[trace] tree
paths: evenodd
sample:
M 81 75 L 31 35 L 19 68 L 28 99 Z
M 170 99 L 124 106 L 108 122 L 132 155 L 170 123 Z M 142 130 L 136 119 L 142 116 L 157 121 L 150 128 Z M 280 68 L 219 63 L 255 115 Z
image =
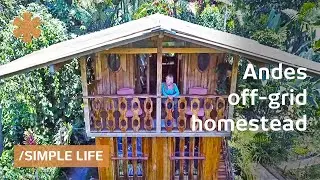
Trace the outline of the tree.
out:
M 76 97 L 81 94 L 80 74 L 78 62 L 75 60 L 66 65 L 59 71 L 54 74 L 50 73 L 49 68 L 41 68 L 21 75 L 17 75 L 10 78 L 0 80 L 0 103 L 3 107 L 3 119 L 4 147 L 4 151 L 0 162 L 1 164 L 0 173 L 4 179 L 14 179 L 29 178 L 33 176 L 33 171 L 27 168 L 23 169 L 13 168 L 12 149 L 13 145 L 22 144 L 24 131 L 31 128 L 39 140 L 39 144 L 53 144 L 55 135 L 59 132 L 59 124 L 67 123 L 78 124 L 83 128 L 83 113 L 81 108 L 82 100 Z M 34 16 L 40 17 L 41 21 L 41 36 L 30 43 L 25 43 L 14 37 L 12 31 L 14 27 L 9 21 L 5 23 L 9 25 L 0 33 L 2 38 L 0 49 L 2 53 L 0 58 L 0 62 L 3 64 L 50 45 L 68 39 L 68 35 L 64 23 L 52 17 L 45 6 L 31 3 L 26 7 L 22 6 L 17 12 L 18 16 L 24 11 L 32 12 Z M 47 168 L 39 170 L 39 176 L 43 179 L 52 179 L 56 174 L 57 169 Z M 16 14 L 10 14 L 12 17 L 7 19 L 12 19 Z

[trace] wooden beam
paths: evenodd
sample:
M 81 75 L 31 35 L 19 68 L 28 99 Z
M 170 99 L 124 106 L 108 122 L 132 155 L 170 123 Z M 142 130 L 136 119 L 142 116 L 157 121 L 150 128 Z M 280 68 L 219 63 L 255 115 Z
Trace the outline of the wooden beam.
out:
M 147 69 L 146 73 L 147 79 L 147 94 L 150 94 L 150 57 L 148 54 L 147 59 Z
M 113 148 L 114 142 L 113 144 L 114 138 L 96 138 L 96 145 L 108 145 L 110 149 L 110 154 L 109 152 L 108 157 L 104 157 L 104 158 L 108 158 L 110 160 L 110 164 L 108 168 L 102 167 L 100 167 L 98 168 L 99 180 L 111 179 L 115 179 L 115 168 L 114 161 L 111 161 L 111 158 L 114 154 L 114 146 Z
M 163 46 L 162 48 L 163 34 L 162 36 L 160 35 L 158 39 L 157 48 L 157 96 L 158 96 L 157 100 L 156 123 L 156 130 L 157 132 L 161 132 L 161 98 L 158 97 L 161 96 L 161 92 L 162 76 L 162 66 Z
M 230 94 L 231 94 L 236 92 L 237 80 L 238 73 L 239 59 L 240 59 L 239 55 L 234 55 L 233 60 L 232 70 L 231 75 Z M 229 105 L 228 114 L 228 118 L 232 118 L 233 117 L 234 107 L 235 106 Z
M 82 87 L 82 92 L 84 97 L 87 96 L 88 96 L 88 92 L 87 75 L 86 68 L 87 62 L 86 64 L 86 59 L 85 57 L 81 57 L 80 60 L 81 77 Z M 90 134 L 90 115 L 89 104 L 89 100 L 85 98 L 83 98 L 84 114 L 85 127 L 87 135 L 89 132 Z
M 113 132 L 107 131 L 91 132 L 86 135 L 89 137 L 230 137 L 231 133 L 226 131 L 216 131 L 210 132 L 212 131 L 204 132 L 194 132 L 190 130 L 186 130 L 182 133 L 177 130 L 172 130 L 172 132 L 168 132 L 164 130 L 159 133 L 155 131 L 151 131 L 143 130 L 145 131 L 140 130 L 139 132 L 130 131 L 126 130 L 128 132 L 124 133 L 120 130 L 116 130 Z
M 152 147 L 153 151 L 155 151 L 155 155 L 154 153 L 152 159 L 154 164 L 153 166 L 155 173 L 153 174 L 157 175 L 154 177 L 154 180 L 162 179 L 165 180 L 170 179 L 170 171 L 168 171 L 169 165 L 170 163 L 168 145 L 168 139 L 170 138 L 164 138 L 156 137 L 158 138 L 153 138 L 154 142 L 153 146 Z
M 187 92 L 187 87 L 188 89 L 187 84 L 187 74 L 188 64 L 187 57 L 188 59 L 189 55 L 183 55 L 183 94 L 186 94 Z
M 181 89 L 180 78 L 180 61 L 182 58 L 182 54 L 178 54 L 177 63 L 177 81 L 176 82 L 178 83 L 175 83 L 179 86 L 180 86 Z
M 199 169 L 201 172 L 201 176 L 200 180 L 204 179 L 207 180 L 217 180 L 218 178 L 218 173 L 220 156 L 221 146 L 221 142 L 222 138 L 218 137 L 219 138 L 202 138 L 201 144 L 202 142 L 201 154 L 206 157 L 204 158 L 206 159 L 201 162 L 202 164 L 200 169 Z
M 179 140 L 179 155 L 180 157 L 184 157 L 185 155 L 185 139 L 184 137 L 180 137 Z M 179 162 L 179 180 L 183 180 L 184 178 L 184 161 L 185 160 L 181 159 L 177 162 Z
M 175 156 L 175 137 L 169 137 L 168 140 L 168 150 L 169 150 L 168 154 L 171 158 L 171 156 Z M 175 178 L 175 160 L 171 160 L 171 161 L 167 170 L 169 172 L 171 178 L 169 179 L 174 180 Z
M 157 146 L 157 137 L 153 137 L 151 141 L 151 161 L 150 159 L 151 163 L 151 170 L 148 174 L 148 177 L 147 178 L 151 180 L 156 180 L 157 178 L 157 158 L 158 160 L 157 156 L 158 152 L 156 151 L 158 151 Z
M 95 56 L 95 66 L 96 64 L 95 69 L 95 80 L 101 80 L 102 75 L 101 74 L 101 63 L 103 59 L 103 54 L 101 53 L 96 53 Z
M 144 156 L 146 156 L 150 157 L 147 161 L 143 161 L 143 178 L 141 179 L 146 180 L 151 179 L 153 171 L 152 164 L 152 159 L 151 155 L 153 155 L 152 152 L 153 147 L 152 146 L 152 139 L 147 137 L 146 138 L 142 138 L 142 151 Z
M 113 49 L 105 50 L 104 53 L 111 54 L 150 54 L 157 53 L 158 48 L 111 48 Z M 203 53 L 224 53 L 223 51 L 215 50 L 217 49 L 207 48 L 163 48 L 162 51 L 162 53 Z

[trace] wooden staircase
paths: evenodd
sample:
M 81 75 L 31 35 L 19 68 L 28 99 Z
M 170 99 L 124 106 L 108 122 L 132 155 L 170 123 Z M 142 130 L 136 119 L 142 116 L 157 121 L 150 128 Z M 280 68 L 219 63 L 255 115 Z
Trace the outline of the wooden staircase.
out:
M 223 149 L 220 154 L 219 168 L 218 171 L 218 180 L 228 180 L 227 174 L 226 167 L 225 159 L 223 153 Z
M 228 146 L 227 140 L 225 139 L 224 139 L 221 146 L 220 158 L 218 172 L 218 180 L 234 180 L 233 172 L 232 167 L 232 165 L 230 157 L 230 152 Z

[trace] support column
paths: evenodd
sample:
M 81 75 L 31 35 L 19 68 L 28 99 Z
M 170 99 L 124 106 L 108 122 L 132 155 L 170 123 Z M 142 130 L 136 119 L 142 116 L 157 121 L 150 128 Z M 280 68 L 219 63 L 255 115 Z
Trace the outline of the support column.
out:
M 233 60 L 232 71 L 231 75 L 231 79 L 230 94 L 236 92 L 237 78 L 238 73 L 239 59 L 240 59 L 239 55 L 234 55 Z M 230 105 L 229 104 L 228 118 L 232 118 L 234 110 L 234 106 Z
M 221 147 L 222 138 L 220 137 L 214 137 L 216 138 L 209 137 L 211 138 L 207 137 L 205 138 L 201 138 L 201 153 L 205 158 L 206 159 L 201 162 L 202 163 L 200 167 L 202 168 L 198 170 L 201 171 L 201 180 L 217 180 L 218 178 L 218 173 L 220 157 Z
M 110 154 L 108 154 L 108 157 L 103 157 L 110 159 L 110 164 L 108 168 L 104 167 L 100 167 L 98 168 L 99 180 L 114 180 L 115 178 L 115 165 L 114 161 L 111 160 L 111 158 L 114 154 L 114 142 L 113 144 L 114 138 L 100 138 L 100 137 L 95 139 L 96 141 L 96 145 L 108 145 L 110 149 Z
M 82 88 L 83 96 L 88 96 L 87 76 L 86 65 L 87 67 L 86 59 L 85 57 L 81 57 L 80 60 L 81 78 L 82 84 Z M 84 113 L 85 129 L 87 134 L 90 133 L 90 125 L 89 104 L 89 100 L 86 98 L 84 98 L 83 101 L 84 109 Z
M 234 93 L 236 92 L 237 80 L 238 73 L 239 59 L 240 59 L 239 55 L 234 55 L 233 60 L 232 71 L 231 75 L 230 90 L 230 94 Z M 232 119 L 233 117 L 234 110 L 234 106 L 229 104 L 228 111 L 228 119 Z M 231 124 L 229 122 L 228 126 L 227 124 L 229 131 L 230 129 Z
M 162 74 L 162 57 L 163 53 L 162 52 L 162 48 L 163 34 L 160 34 L 158 39 L 157 46 L 157 101 L 156 118 L 156 130 L 159 134 L 161 131 L 161 92 Z

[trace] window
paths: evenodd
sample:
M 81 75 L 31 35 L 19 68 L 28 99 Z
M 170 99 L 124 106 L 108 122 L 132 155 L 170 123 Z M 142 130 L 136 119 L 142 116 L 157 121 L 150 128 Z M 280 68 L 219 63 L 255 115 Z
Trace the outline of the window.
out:
M 120 62 L 120 56 L 116 54 L 109 54 L 107 57 L 107 61 L 109 69 L 114 72 L 117 72 L 120 68 L 121 63 Z
M 197 63 L 199 71 L 202 72 L 207 70 L 210 62 L 210 55 L 206 53 L 202 53 L 204 54 L 199 54 L 198 57 Z

